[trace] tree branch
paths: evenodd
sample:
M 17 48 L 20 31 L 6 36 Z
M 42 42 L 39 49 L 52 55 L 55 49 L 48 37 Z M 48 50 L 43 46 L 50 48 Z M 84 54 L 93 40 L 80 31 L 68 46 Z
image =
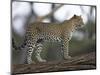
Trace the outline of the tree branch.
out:
M 43 63 L 29 64 L 22 64 L 12 65 L 12 73 L 15 74 L 21 74 L 30 73 L 45 72 L 52 72 L 59 71 L 63 71 L 67 70 L 65 71 L 79 70 L 92 69 L 96 69 L 96 57 L 95 52 L 91 52 L 93 53 L 89 53 L 84 55 L 74 57 L 68 60 L 59 61 L 55 61 Z

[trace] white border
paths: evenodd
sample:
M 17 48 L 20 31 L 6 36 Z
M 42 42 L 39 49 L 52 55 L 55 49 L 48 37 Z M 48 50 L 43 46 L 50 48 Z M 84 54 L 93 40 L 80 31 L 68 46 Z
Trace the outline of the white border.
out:
M 10 74 L 10 1 L 8 0 L 2 0 L 0 3 L 0 75 L 6 75 Z
M 1 0 L 0 5 L 0 11 L 1 9 L 0 14 L 0 75 L 10 75 L 10 54 L 11 56 L 10 51 L 10 24 L 11 26 L 10 19 L 11 15 L 9 14 L 11 13 L 10 10 L 10 0 Z M 98 56 L 97 61 L 98 59 L 97 64 L 97 70 L 90 70 L 78 71 L 74 71 L 60 72 L 44 73 L 39 73 L 33 75 L 58 75 L 56 74 L 61 75 L 67 75 L 65 74 L 70 75 L 76 75 L 74 74 L 79 75 L 99 75 L 100 73 L 100 59 L 99 61 L 100 57 L 100 50 L 99 50 L 100 48 L 99 43 L 100 45 L 100 38 L 99 34 L 100 26 L 100 20 L 99 22 L 100 18 L 100 5 L 99 0 L 98 1 L 97 3 L 97 0 L 27 0 L 28 1 L 37 1 L 48 2 L 61 3 L 65 3 L 78 4 L 93 5 L 97 5 L 97 14 L 98 12 L 97 17 L 97 31 L 98 29 L 97 34 L 98 35 L 97 38 L 99 38 L 97 41 L 97 58 Z M 27 1 L 25 0 L 23 0 L 25 1 Z M 27 75 L 29 75 L 28 73 Z

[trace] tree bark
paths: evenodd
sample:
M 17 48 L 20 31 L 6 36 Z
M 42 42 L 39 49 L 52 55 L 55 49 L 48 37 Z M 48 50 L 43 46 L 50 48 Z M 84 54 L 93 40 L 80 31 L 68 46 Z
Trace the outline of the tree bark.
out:
M 33 73 L 48 72 L 62 71 L 66 71 L 79 70 L 85 70 L 92 69 L 96 69 L 96 56 L 95 52 L 91 52 L 91 53 L 86 54 L 74 57 L 73 57 L 70 59 L 68 60 L 56 61 L 41 63 L 37 63 L 33 64 L 35 63 L 31 64 L 13 64 L 12 67 L 12 74 L 22 74 Z

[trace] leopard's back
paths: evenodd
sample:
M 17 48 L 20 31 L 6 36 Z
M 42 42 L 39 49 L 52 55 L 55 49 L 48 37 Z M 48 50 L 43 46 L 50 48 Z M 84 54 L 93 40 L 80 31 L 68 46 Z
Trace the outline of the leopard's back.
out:
M 47 39 L 59 37 L 61 37 L 62 30 L 60 26 L 61 25 L 54 23 L 56 24 L 46 23 L 34 23 L 30 25 L 27 27 L 27 29 L 25 37 L 29 39 L 37 39 L 41 38 L 39 39 L 44 38 L 46 40 Z

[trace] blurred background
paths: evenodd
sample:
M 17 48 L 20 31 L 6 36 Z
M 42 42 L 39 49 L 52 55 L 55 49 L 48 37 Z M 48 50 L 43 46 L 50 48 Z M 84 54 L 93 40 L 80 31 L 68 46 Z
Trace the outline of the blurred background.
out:
M 85 26 L 84 27 L 79 29 L 74 32 L 71 40 L 69 44 L 69 52 L 72 57 L 96 51 L 96 8 L 95 6 L 77 5 L 62 4 L 46 3 L 23 2 L 13 1 L 12 4 L 12 38 L 13 36 L 16 42 L 16 45 L 19 46 L 22 44 L 23 40 L 26 30 L 27 25 L 33 22 L 37 22 L 52 23 L 60 23 L 64 21 L 65 20 L 69 20 L 74 14 L 79 15 L 81 15 L 85 24 Z M 61 43 L 55 43 L 49 42 L 51 43 L 44 42 L 44 46 L 43 50 L 41 54 L 42 57 L 49 61 L 60 60 L 64 59 L 63 58 L 63 54 L 61 48 Z M 12 59 L 13 63 L 18 63 L 20 58 L 21 53 L 22 54 L 21 50 L 20 52 L 17 51 L 12 48 Z M 37 61 L 34 56 L 35 56 L 34 53 L 32 59 L 33 59 Z

